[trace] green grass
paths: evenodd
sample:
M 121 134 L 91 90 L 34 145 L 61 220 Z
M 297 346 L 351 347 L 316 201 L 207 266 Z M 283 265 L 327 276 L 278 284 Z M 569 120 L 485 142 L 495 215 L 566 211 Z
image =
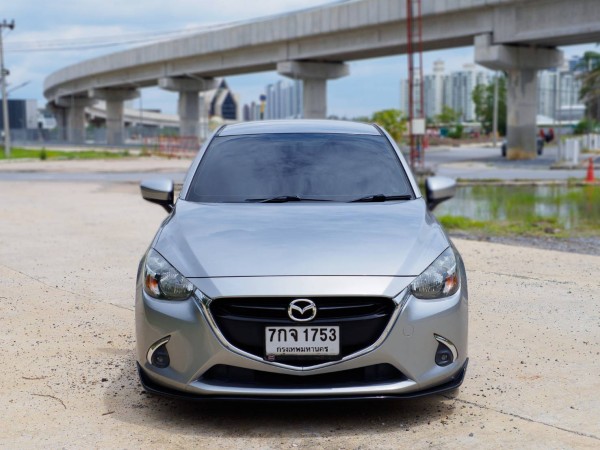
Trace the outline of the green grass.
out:
M 37 150 L 18 148 L 11 148 L 11 159 L 30 159 L 53 160 L 95 159 L 114 159 L 129 156 L 129 152 L 127 150 L 120 152 L 112 152 L 95 150 L 75 151 L 65 151 L 42 149 Z M 0 160 L 6 159 L 3 151 L 0 151 Z
M 453 230 L 459 229 L 460 230 L 480 230 L 486 228 L 486 222 L 473 220 L 469 218 L 462 216 L 452 216 L 446 215 L 446 216 L 437 217 L 440 222 L 446 229 Z
M 559 220 L 553 217 L 531 217 L 525 220 L 515 221 L 479 221 L 460 216 L 449 216 L 447 215 L 438 217 L 441 224 L 449 231 L 465 231 L 480 236 L 492 235 L 493 236 L 539 236 L 566 237 L 574 234 L 571 232 L 567 233 Z
M 462 230 L 472 233 L 495 235 L 567 236 L 600 236 L 600 186 L 541 185 L 537 186 L 515 185 L 496 185 L 482 184 L 461 186 L 457 192 L 456 198 L 440 206 L 436 211 L 445 227 L 452 230 Z

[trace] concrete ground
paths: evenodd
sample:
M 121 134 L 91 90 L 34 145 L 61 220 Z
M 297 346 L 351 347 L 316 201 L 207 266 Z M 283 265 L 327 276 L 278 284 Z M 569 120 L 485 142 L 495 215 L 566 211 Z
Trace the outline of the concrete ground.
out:
M 579 165 L 569 168 L 557 168 L 557 148 L 554 144 L 546 146 L 542 154 L 531 160 L 513 161 L 502 157 L 500 147 L 470 145 L 461 147 L 431 147 L 426 151 L 425 158 L 426 166 L 432 168 L 437 174 L 457 178 L 473 180 L 491 179 L 502 180 L 536 180 L 543 181 L 577 179 L 583 181 L 586 175 L 587 161 L 590 156 L 594 159 L 597 166 L 600 161 L 598 154 L 580 154 Z
M 0 330 L 0 343 L 8 359 L 0 368 L 0 448 L 132 448 L 153 447 L 176 448 L 457 448 L 600 448 L 600 314 L 597 277 L 600 257 L 462 240 L 455 241 L 467 264 L 470 296 L 470 364 L 465 383 L 456 395 L 401 401 L 303 404 L 218 403 L 190 404 L 146 395 L 138 383 L 134 365 L 134 279 L 138 261 L 166 213 L 159 207 L 143 201 L 134 183 L 51 181 L 17 181 L 4 179 L 0 184 Z

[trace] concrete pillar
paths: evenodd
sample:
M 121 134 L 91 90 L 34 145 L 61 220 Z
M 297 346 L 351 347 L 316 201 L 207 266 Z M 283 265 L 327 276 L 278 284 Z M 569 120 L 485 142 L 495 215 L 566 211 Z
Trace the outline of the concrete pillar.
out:
M 125 101 L 139 97 L 139 91 L 136 89 L 125 88 L 113 89 L 108 88 L 106 89 L 94 89 L 89 92 L 90 97 L 100 100 L 106 101 L 106 122 L 107 144 L 117 146 L 124 144 L 124 124 L 123 120 L 124 106 Z
M 58 134 L 57 138 L 61 141 L 66 141 L 67 139 L 66 131 L 67 127 L 66 109 L 57 105 L 54 101 L 52 101 L 47 103 L 47 107 L 52 113 L 56 121 L 56 129 L 58 130 Z
M 85 107 L 94 105 L 94 100 L 86 97 L 61 97 L 54 101 L 54 109 L 57 119 L 57 124 L 61 130 L 61 138 L 72 144 L 81 144 L 85 142 Z
M 536 144 L 537 134 L 537 104 L 538 82 L 536 69 L 512 69 L 507 71 L 507 159 L 534 159 L 537 155 Z
M 84 143 L 85 139 L 85 106 L 81 105 L 75 105 L 67 109 L 67 140 L 71 143 L 75 143 L 77 144 Z
M 501 70 L 507 72 L 507 159 L 533 159 L 537 156 L 536 145 L 537 128 L 536 124 L 537 114 L 537 71 L 563 65 L 563 53 L 557 49 L 522 46 L 493 45 L 491 34 L 486 34 L 475 37 L 475 59 L 477 63 L 493 70 Z
M 200 121 L 201 107 L 205 106 L 200 100 L 199 93 L 203 91 L 214 89 L 218 86 L 218 81 L 213 79 L 191 78 L 187 77 L 183 78 L 163 78 L 159 80 L 159 87 L 171 91 L 179 92 L 178 105 L 178 111 L 180 122 L 180 137 L 189 137 L 198 139 L 200 136 Z
M 306 119 L 323 119 L 327 117 L 327 93 L 326 84 L 328 79 L 334 79 L 343 77 L 349 74 L 349 66 L 344 63 L 333 63 L 306 61 L 285 61 L 277 64 L 277 70 L 279 74 L 294 79 L 301 79 L 303 82 L 303 117 Z

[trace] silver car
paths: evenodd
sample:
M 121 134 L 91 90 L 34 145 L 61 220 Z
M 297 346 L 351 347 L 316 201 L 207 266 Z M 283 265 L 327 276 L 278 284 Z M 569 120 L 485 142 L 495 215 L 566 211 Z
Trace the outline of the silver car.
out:
M 140 263 L 137 280 L 136 309 L 137 361 L 141 382 L 148 392 L 191 399 L 220 398 L 305 399 L 395 397 L 412 397 L 456 389 L 462 382 L 467 367 L 467 282 L 461 257 L 430 210 L 454 194 L 455 180 L 432 176 L 425 183 L 425 199 L 397 145 L 380 126 L 352 122 L 295 120 L 291 121 L 254 122 L 223 126 L 204 144 L 190 168 L 176 204 L 171 180 L 142 182 L 143 198 L 162 205 L 169 213 Z

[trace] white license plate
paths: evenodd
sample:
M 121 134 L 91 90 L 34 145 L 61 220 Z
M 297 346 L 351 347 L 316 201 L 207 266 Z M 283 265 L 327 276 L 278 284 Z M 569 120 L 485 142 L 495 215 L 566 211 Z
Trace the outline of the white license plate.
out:
M 296 326 L 292 327 L 265 327 L 265 353 L 267 357 L 272 355 L 299 356 L 332 355 L 339 355 L 339 345 L 340 341 L 339 330 L 339 326 Z

